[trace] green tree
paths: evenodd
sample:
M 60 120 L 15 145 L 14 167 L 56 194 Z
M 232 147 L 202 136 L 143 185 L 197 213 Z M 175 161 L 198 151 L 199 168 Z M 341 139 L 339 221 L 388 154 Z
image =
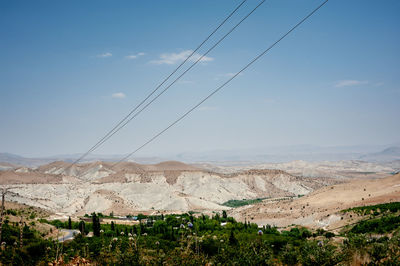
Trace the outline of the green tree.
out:
M 317 243 L 316 241 L 307 241 L 304 245 L 301 250 L 301 255 L 300 260 L 303 265 L 335 265 L 340 262 L 338 257 L 335 256 L 335 252 L 336 248 L 332 245 L 321 242 Z
M 97 213 L 93 213 L 92 216 L 92 224 L 93 232 L 94 236 L 100 236 L 100 224 L 99 219 L 96 214 Z
M 231 230 L 229 238 L 229 241 L 230 245 L 237 245 L 238 243 L 238 241 L 235 236 L 233 230 Z
M 68 229 L 72 229 L 72 224 L 71 217 L 69 217 L 68 222 Z
M 115 226 L 113 221 L 111 221 L 111 230 L 114 231 L 115 231 Z
M 82 235 L 85 235 L 85 222 L 84 221 L 80 221 L 79 224 L 79 229 Z

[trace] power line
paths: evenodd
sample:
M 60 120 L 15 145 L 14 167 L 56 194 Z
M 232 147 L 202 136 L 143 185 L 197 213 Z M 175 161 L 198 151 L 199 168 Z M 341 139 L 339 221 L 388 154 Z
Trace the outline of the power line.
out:
M 210 48 L 200 57 L 188 68 L 172 82 L 158 94 L 149 102 L 131 117 L 127 120 L 117 129 L 111 134 L 102 140 L 99 144 L 99 146 L 103 144 L 105 142 L 120 130 L 127 125 L 130 121 L 136 117 L 144 110 L 163 94 L 173 85 L 179 80 L 199 62 L 208 54 L 231 33 L 244 21 L 258 8 L 267 0 L 262 0 L 256 7 L 243 18 L 232 28 L 222 37 Z
M 244 17 L 233 27 L 222 37 L 210 48 L 201 56 L 188 68 L 179 76 L 158 94 L 149 102 L 142 108 L 133 116 L 131 117 L 121 125 L 118 129 L 113 132 L 102 141 L 100 142 L 99 146 L 101 145 L 115 134 L 120 130 L 133 119 L 136 117 L 159 97 L 165 92 L 183 76 L 199 62 L 200 62 L 202 58 L 206 56 L 209 53 L 220 43 L 231 33 L 243 22 L 257 9 L 267 0 L 263 0 Z M 78 175 L 78 178 L 86 174 L 86 172 L 82 173 L 84 174 Z
M 115 167 L 117 165 L 131 156 L 153 141 L 169 129 L 179 122 L 188 115 L 194 110 L 220 90 L 259 59 L 272 49 L 275 46 L 292 32 L 310 17 L 330 0 L 326 0 L 317 7 L 294 26 L 271 45 L 252 60 L 234 75 L 216 89 L 206 97 L 176 120 L 167 127 L 154 136 L 135 150 L 127 155 L 117 162 L 112 165 L 111 168 Z
M 218 29 L 222 27 L 226 22 L 247 0 L 243 0 L 214 30 L 208 35 L 206 39 L 202 41 L 192 53 L 180 64 L 171 73 L 171 74 L 166 77 L 151 93 L 136 106 L 119 122 L 103 137 L 93 146 L 90 149 L 77 159 L 69 166 L 64 170 L 64 172 L 80 161 L 84 158 L 90 153 L 96 149 L 102 144 L 103 144 L 105 139 L 114 134 L 113 132 L 125 121 L 144 103 L 174 74 L 203 46 L 218 30 Z

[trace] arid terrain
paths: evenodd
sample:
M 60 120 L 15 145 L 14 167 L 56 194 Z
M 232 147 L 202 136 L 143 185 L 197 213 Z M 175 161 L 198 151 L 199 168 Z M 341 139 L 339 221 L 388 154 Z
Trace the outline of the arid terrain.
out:
M 400 173 L 386 178 L 371 180 L 362 180 L 358 179 L 343 183 L 321 188 L 297 199 L 271 200 L 265 200 L 258 204 L 251 206 L 246 206 L 232 210 L 229 214 L 241 220 L 247 219 L 258 224 L 263 225 L 269 224 L 284 227 L 294 224 L 310 227 L 321 227 L 325 229 L 333 230 L 349 223 L 357 221 L 357 217 L 354 217 L 349 214 L 344 214 L 341 210 L 358 206 L 374 205 L 376 204 L 400 201 Z
M 285 171 L 293 175 L 314 178 L 327 177 L 339 179 L 350 179 L 354 178 L 367 179 L 383 178 L 389 175 L 400 171 L 400 160 L 396 160 L 388 162 L 371 162 L 356 160 L 328 161 L 309 162 L 309 161 L 296 160 L 282 163 L 257 163 L 259 164 L 250 163 L 243 165 L 237 166 L 237 163 L 213 163 L 215 164 L 206 163 L 196 164 L 200 167 L 221 173 L 230 173 L 242 170 L 251 169 L 277 169 Z
M 321 227 L 329 227 L 340 225 L 341 217 L 337 212 L 344 208 L 370 203 L 376 203 L 399 200 L 400 182 L 399 175 L 392 175 L 397 169 L 397 164 L 388 165 L 355 161 L 312 163 L 301 161 L 277 164 L 263 164 L 240 166 L 224 166 L 207 163 L 191 165 L 175 161 L 169 161 L 156 164 L 140 164 L 132 162 L 125 162 L 115 166 L 108 162 L 96 162 L 80 164 L 70 167 L 68 163 L 57 161 L 34 168 L 20 167 L 9 164 L 1 164 L 8 167 L 0 172 L 0 185 L 9 188 L 7 199 L 13 201 L 41 208 L 60 216 L 78 216 L 93 212 L 112 213 L 122 215 L 142 213 L 165 213 L 193 211 L 207 213 L 226 210 L 234 217 L 240 220 L 248 219 L 259 224 L 273 224 L 279 226 L 286 226 L 293 224 Z M 264 199 L 261 203 L 235 208 L 231 208 L 224 205 L 228 200 Z
M 242 170 L 226 174 L 213 172 L 175 161 L 170 161 L 152 165 L 145 165 L 129 162 L 122 163 L 112 168 L 112 163 L 98 162 L 79 165 L 68 168 L 69 164 L 62 162 L 55 162 L 32 169 L 23 167 L 0 172 L 0 183 L 9 188 L 9 199 L 18 202 L 42 208 L 56 213 L 81 215 L 86 213 L 97 212 L 123 214 L 142 212 L 167 211 L 171 212 L 200 211 L 217 211 L 230 209 L 222 204 L 230 200 L 236 200 L 262 198 L 293 197 L 307 194 L 319 188 L 341 182 L 341 180 L 326 178 L 313 179 L 295 176 L 281 170 L 262 169 L 258 170 Z

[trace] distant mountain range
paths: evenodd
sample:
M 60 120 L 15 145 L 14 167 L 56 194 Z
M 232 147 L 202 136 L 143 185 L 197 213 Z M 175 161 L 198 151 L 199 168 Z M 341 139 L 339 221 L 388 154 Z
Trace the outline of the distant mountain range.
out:
M 16 166 L 26 166 L 30 167 L 37 166 L 48 163 L 54 160 L 50 159 L 38 158 L 28 158 L 13 154 L 9 153 L 0 153 L 0 163 L 7 163 Z
M 353 160 L 360 160 L 370 162 L 388 162 L 400 160 L 400 146 L 353 146 L 331 147 L 323 147 L 307 145 L 301 145 L 297 146 L 280 146 L 255 149 L 241 150 L 220 150 L 204 152 L 188 152 L 175 155 L 168 155 L 156 157 L 135 157 L 130 160 L 144 164 L 157 163 L 168 160 L 177 160 L 190 163 L 197 162 L 235 162 L 239 164 L 243 162 L 277 163 L 298 160 L 311 161 L 330 161 Z M 81 156 L 81 154 L 69 154 L 35 158 L 29 158 L 9 153 L 0 153 L 0 163 L 7 163 L 18 166 L 34 167 L 56 161 L 72 162 Z M 86 157 L 82 162 L 101 161 L 116 161 L 124 157 L 124 155 L 97 155 L 93 154 Z
M 360 157 L 361 160 L 369 161 L 382 162 L 392 161 L 396 160 L 400 160 L 400 147 L 390 147 L 388 148 L 387 148 L 382 151 L 375 153 L 368 154 Z
M 25 157 L 9 153 L 0 153 L 0 167 L 4 163 L 10 164 L 16 166 L 36 167 L 42 165 L 50 163 L 56 161 L 62 161 L 71 163 L 81 156 L 81 154 L 62 155 L 58 155 L 46 157 L 33 158 Z M 81 161 L 82 163 L 86 162 L 99 161 L 107 161 L 114 162 L 119 160 L 126 155 L 90 155 Z M 165 158 L 149 157 L 139 157 L 134 159 L 135 163 L 136 162 L 147 164 L 152 163 L 158 163 L 166 160 Z
M 360 160 L 371 162 L 387 162 L 400 160 L 400 146 L 347 146 L 323 147 L 308 145 L 300 145 L 296 146 L 280 146 L 255 149 L 241 150 L 218 150 L 210 152 L 195 152 L 181 153 L 172 159 L 188 162 L 241 162 L 246 163 L 250 162 L 267 163 L 279 163 L 300 160 L 312 162 L 325 161 Z

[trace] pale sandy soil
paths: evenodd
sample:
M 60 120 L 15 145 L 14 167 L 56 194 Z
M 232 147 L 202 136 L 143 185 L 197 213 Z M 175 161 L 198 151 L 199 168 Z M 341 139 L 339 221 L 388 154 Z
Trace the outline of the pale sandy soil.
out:
M 284 171 L 267 169 L 257 170 L 251 169 L 228 174 L 216 173 L 200 169 L 180 162 L 170 161 L 152 165 L 142 165 L 130 162 L 125 162 L 113 168 L 111 163 L 101 162 L 81 164 L 68 168 L 69 164 L 62 162 L 56 162 L 33 169 L 23 169 L 18 172 L 3 173 L 3 181 L 18 183 L 10 189 L 9 197 L 15 201 L 43 208 L 62 215 L 72 215 L 76 216 L 94 212 L 101 212 L 107 214 L 113 211 L 115 215 L 125 215 L 137 212 L 153 212 L 158 210 L 163 211 L 175 212 L 196 211 L 200 212 L 228 210 L 230 207 L 222 206 L 224 202 L 234 199 L 270 198 L 275 197 L 303 195 L 327 185 L 335 184 L 342 181 L 336 179 L 322 178 L 304 178 L 291 175 Z
M 38 184 L 47 183 L 45 184 L 53 183 L 51 184 L 57 183 L 61 183 L 63 179 L 62 178 L 61 176 L 58 176 L 50 174 L 45 174 L 40 172 L 34 171 L 25 170 L 21 171 L 12 171 L 8 170 L 10 171 L 0 171 L 0 185 L 11 184 Z
M 307 195 L 300 198 L 288 200 L 284 200 L 272 202 L 268 200 L 250 207 L 239 208 L 229 211 L 229 214 L 240 220 L 246 219 L 264 225 L 268 224 L 283 227 L 293 224 L 297 224 L 312 227 L 321 227 L 327 229 L 333 229 L 355 221 L 359 218 L 352 214 L 343 214 L 340 210 L 358 206 L 371 205 L 389 202 L 400 201 L 400 174 L 396 174 L 382 179 L 372 180 L 353 180 L 349 182 L 325 187 L 319 189 Z

